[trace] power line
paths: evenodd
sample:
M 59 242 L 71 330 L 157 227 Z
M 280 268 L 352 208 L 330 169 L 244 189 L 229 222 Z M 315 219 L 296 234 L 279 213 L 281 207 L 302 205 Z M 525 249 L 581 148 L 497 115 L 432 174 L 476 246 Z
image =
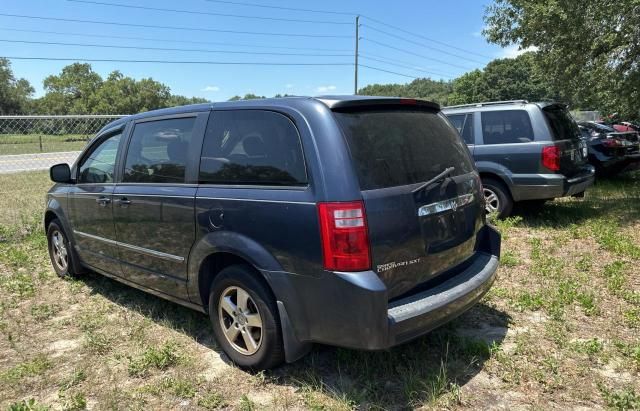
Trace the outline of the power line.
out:
M 168 39 L 164 38 L 135 37 L 129 36 L 105 35 L 92 34 L 75 32 L 63 32 L 53 31 L 33 30 L 13 28 L 4 28 L 0 27 L 1 31 L 19 32 L 73 36 L 116 39 L 135 40 L 181 43 L 190 44 L 221 45 L 226 46 L 251 47 L 267 49 L 311 50 L 335 52 L 350 52 L 353 50 L 347 49 L 314 48 L 308 47 L 293 47 L 240 43 L 216 42 L 201 41 Z
M 477 56 L 489 59 L 493 59 L 493 57 L 489 56 L 466 49 L 454 46 L 448 43 L 433 39 L 407 30 L 400 27 L 389 24 L 377 19 L 375 19 L 365 15 L 360 15 L 364 18 L 376 23 L 399 31 L 422 39 L 451 48 L 467 53 L 476 55 Z
M 9 43 L 34 44 L 48 45 L 71 46 L 85 47 L 108 48 L 142 50 L 169 51 L 190 52 L 219 53 L 233 54 L 268 55 L 291 56 L 305 56 L 328 57 L 351 57 L 351 54 L 328 54 L 306 53 L 290 53 L 268 52 L 257 52 L 249 51 L 227 50 L 195 49 L 167 48 L 156 47 L 134 46 L 109 45 L 99 44 L 75 43 L 58 42 L 38 41 L 18 40 L 0 39 L 0 42 Z
M 269 62 L 235 62 L 213 61 L 189 60 L 182 61 L 168 60 L 152 60 L 130 59 L 106 59 L 84 58 L 50 57 L 34 57 L 12 56 L 0 56 L 2 58 L 13 60 L 27 60 L 50 61 L 72 61 L 95 62 L 108 62 L 131 63 L 143 63 L 166 64 L 186 64 L 209 65 L 236 65 L 247 66 L 251 65 L 260 66 L 353 66 L 353 63 L 297 63 Z
M 248 19 L 265 20 L 291 22 L 309 23 L 318 24 L 351 25 L 351 22 L 344 22 L 320 20 L 308 20 L 284 18 L 275 17 L 255 16 L 214 12 L 198 11 L 179 9 L 174 9 L 144 6 L 116 3 L 87 0 L 66 0 L 70 2 L 107 6 L 154 11 L 178 13 L 197 15 L 206 15 L 224 17 L 228 17 Z
M 366 54 L 361 54 L 360 57 L 365 59 L 387 64 L 393 65 L 399 67 L 406 68 L 412 70 L 440 76 L 450 78 L 456 77 L 455 76 L 447 74 L 432 71 L 419 68 L 414 66 L 402 64 L 401 62 L 390 60 L 389 59 L 374 57 L 368 53 Z
M 36 16 L 20 15 L 4 13 L 0 13 L 0 16 L 40 20 L 67 22 L 78 23 L 83 23 L 120 26 L 159 29 L 164 29 L 190 31 L 215 32 L 239 34 L 274 36 L 291 37 L 320 38 L 352 38 L 352 36 L 346 35 L 324 35 L 314 34 L 292 33 L 260 32 L 227 30 L 207 28 L 202 28 L 178 26 L 166 26 L 126 23 L 107 21 L 72 19 Z
M 225 0 L 205 0 L 213 3 L 228 4 L 244 6 L 251 7 L 256 7 L 281 10 L 296 11 L 314 13 L 341 15 L 355 16 L 356 13 L 341 12 L 333 11 L 328 11 L 313 9 L 296 8 L 279 6 L 267 5 L 254 3 L 244 2 Z
M 405 37 L 401 36 L 382 30 L 376 28 L 366 24 L 362 24 L 363 28 L 364 27 L 370 28 L 369 29 L 394 38 L 402 40 L 421 47 L 436 51 L 440 53 L 448 55 L 473 62 L 480 64 L 485 64 L 485 62 L 474 60 L 464 56 L 454 53 L 449 52 L 438 48 L 425 45 L 417 41 L 412 40 Z
M 389 45 L 385 43 L 379 42 L 378 41 L 363 37 L 362 39 L 384 47 L 405 53 L 411 55 L 425 59 L 437 62 L 464 70 L 469 70 L 469 68 L 455 64 L 442 60 L 420 54 L 404 49 Z
M 393 71 L 383 69 L 366 65 L 359 65 L 362 67 L 378 71 L 397 75 L 413 79 L 418 79 L 418 77 L 413 76 Z

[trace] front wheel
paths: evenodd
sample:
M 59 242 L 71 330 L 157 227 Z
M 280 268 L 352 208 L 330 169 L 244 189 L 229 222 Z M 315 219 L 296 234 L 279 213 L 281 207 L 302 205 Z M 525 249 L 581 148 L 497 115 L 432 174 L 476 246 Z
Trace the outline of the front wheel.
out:
M 48 246 L 51 263 L 57 275 L 61 277 L 76 276 L 81 273 L 78 262 L 74 259 L 74 255 L 68 240 L 68 238 L 59 220 L 55 219 L 49 223 L 47 231 Z
M 490 178 L 482 179 L 483 191 L 485 199 L 485 208 L 488 214 L 497 213 L 497 218 L 504 218 L 510 216 L 513 206 L 513 201 L 509 192 L 505 185 L 501 182 Z
M 209 313 L 217 342 L 229 358 L 240 367 L 259 370 L 272 368 L 282 363 L 284 359 L 284 351 L 280 324 L 275 300 L 267 286 L 257 273 L 248 266 L 240 265 L 233 265 L 222 270 L 216 277 L 212 285 L 209 297 Z

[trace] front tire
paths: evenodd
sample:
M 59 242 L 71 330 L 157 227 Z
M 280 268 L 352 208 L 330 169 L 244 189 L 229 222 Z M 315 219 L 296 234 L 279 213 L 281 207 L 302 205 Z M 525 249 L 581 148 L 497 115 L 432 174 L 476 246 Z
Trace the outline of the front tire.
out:
M 222 270 L 216 277 L 211 287 L 208 308 L 215 336 L 218 344 L 229 358 L 241 368 L 256 370 L 270 369 L 279 365 L 284 361 L 284 352 L 281 329 L 276 303 L 274 297 L 266 284 L 251 267 L 243 265 L 233 265 Z
M 513 206 L 513 200 L 506 186 L 500 181 L 490 178 L 482 179 L 483 191 L 485 199 L 485 207 L 488 214 L 497 213 L 497 217 L 501 219 L 507 217 L 511 214 Z
M 75 277 L 82 273 L 72 248 L 69 243 L 67 235 L 58 219 L 54 219 L 49 224 L 47 231 L 47 235 L 49 254 L 53 268 L 57 275 L 62 278 L 69 277 Z

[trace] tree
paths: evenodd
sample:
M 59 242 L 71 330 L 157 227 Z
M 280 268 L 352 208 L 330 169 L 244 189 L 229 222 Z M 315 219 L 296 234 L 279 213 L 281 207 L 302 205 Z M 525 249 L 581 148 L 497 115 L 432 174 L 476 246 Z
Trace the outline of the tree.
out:
M 523 48 L 537 47 L 541 65 L 554 85 L 573 101 L 574 105 L 584 108 L 600 109 L 605 112 L 618 111 L 623 117 L 640 119 L 640 0 L 591 0 L 586 2 L 558 0 L 496 0 L 487 10 L 485 35 L 489 41 L 504 46 L 516 44 Z
M 242 97 L 238 95 L 231 97 L 228 101 L 248 100 L 255 99 L 263 99 L 267 97 L 263 96 L 259 96 L 252 93 L 249 93 Z
M 449 104 L 461 104 L 488 101 L 494 101 L 524 99 L 532 101 L 551 100 L 563 100 L 562 96 L 551 86 L 550 82 L 536 62 L 537 58 L 536 53 L 529 52 L 512 59 L 497 59 L 492 61 L 482 70 L 475 70 L 464 74 L 453 81 L 453 92 L 449 99 Z
M 436 102 L 442 105 L 448 104 L 448 97 L 452 90 L 452 86 L 451 82 L 437 81 L 428 78 L 414 79 L 411 83 L 405 84 L 375 84 L 364 87 L 358 91 L 359 94 L 364 95 L 392 96 L 414 98 L 420 98 Z
M 96 93 L 102 85 L 102 80 L 101 76 L 93 71 L 90 64 L 84 63 L 74 63 L 63 68 L 62 72 L 58 75 L 53 75 L 46 77 L 43 83 L 46 94 L 39 103 L 39 109 L 50 114 L 90 114 L 95 103 L 94 97 Z
M 11 62 L 4 58 L 0 58 L 0 115 L 5 115 L 24 114 L 28 109 L 31 95 L 34 93 L 34 89 L 27 80 L 22 78 L 16 79 L 11 68 Z

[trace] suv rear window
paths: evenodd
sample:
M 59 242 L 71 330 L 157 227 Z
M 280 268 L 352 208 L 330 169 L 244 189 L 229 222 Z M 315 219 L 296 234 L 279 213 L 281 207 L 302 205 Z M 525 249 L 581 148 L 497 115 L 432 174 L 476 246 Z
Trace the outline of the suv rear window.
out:
M 498 111 L 489 111 L 481 113 L 481 118 L 484 144 L 505 144 L 526 143 L 534 141 L 533 131 L 528 112 L 524 110 L 502 110 Z
M 580 132 L 575 122 L 565 107 L 556 105 L 552 105 L 546 107 L 542 110 L 552 130 L 554 140 L 568 140 L 566 139 L 574 140 L 580 138 Z
M 443 116 L 434 112 L 406 110 L 390 110 L 371 110 L 356 112 L 336 112 L 335 115 L 345 135 L 351 153 L 362 190 L 369 190 L 424 182 L 434 177 L 448 167 L 455 166 L 455 175 L 465 174 L 474 170 L 467 147 L 461 140 L 457 132 Z

